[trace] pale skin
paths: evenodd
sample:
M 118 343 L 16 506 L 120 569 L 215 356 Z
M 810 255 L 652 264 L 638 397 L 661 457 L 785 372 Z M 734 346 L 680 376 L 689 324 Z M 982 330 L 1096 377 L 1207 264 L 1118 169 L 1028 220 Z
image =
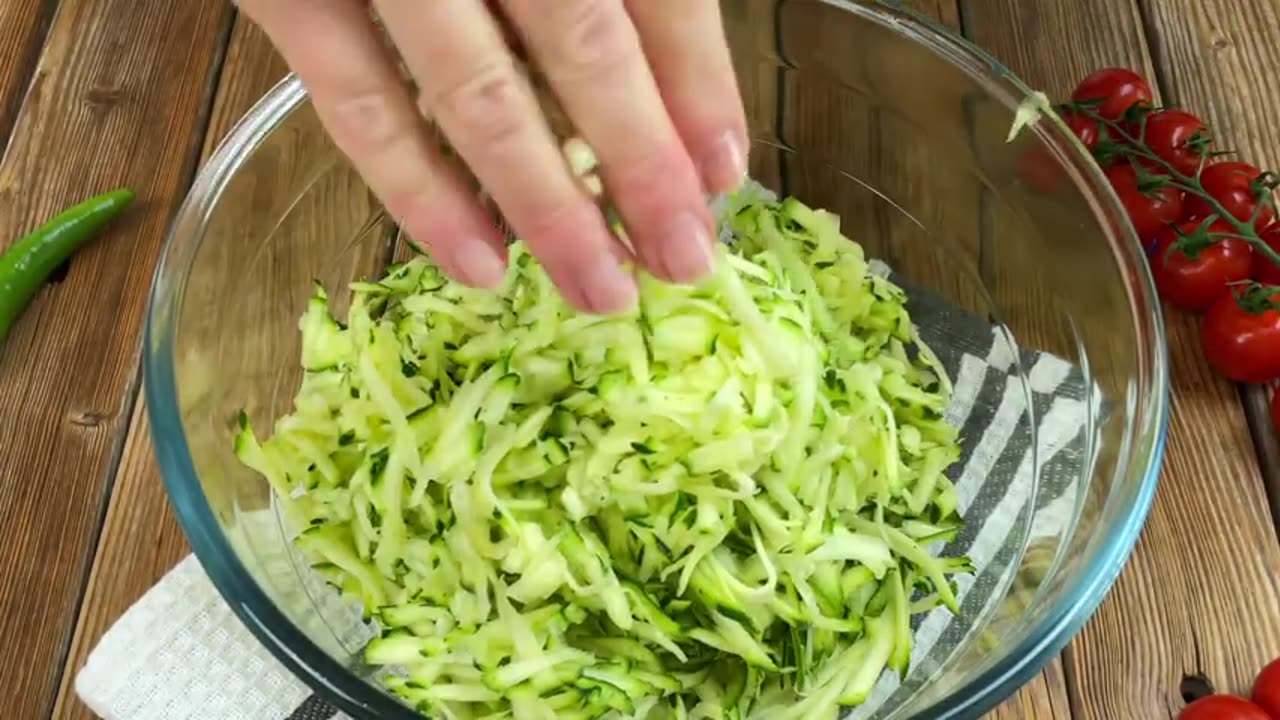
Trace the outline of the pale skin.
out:
M 503 35 L 512 28 L 545 76 L 581 137 L 595 150 L 605 186 L 626 227 L 638 263 L 651 274 L 676 283 L 694 283 L 711 272 L 715 229 L 705 194 L 732 190 L 746 174 L 748 140 L 745 118 L 715 0 L 371 0 L 397 50 L 389 50 L 369 16 L 370 0 L 240 0 L 241 9 L 263 28 L 311 94 L 317 113 L 335 142 L 406 231 L 449 275 L 473 287 L 493 288 L 502 280 L 507 255 L 498 225 L 428 133 L 424 117 L 432 118 L 495 202 L 506 221 L 545 266 L 566 299 L 581 311 L 605 314 L 626 310 L 636 302 L 636 286 L 628 267 L 632 258 L 619 244 L 595 201 L 571 172 L 531 89 Z M 398 52 L 421 90 L 415 99 L 399 76 L 393 52 Z

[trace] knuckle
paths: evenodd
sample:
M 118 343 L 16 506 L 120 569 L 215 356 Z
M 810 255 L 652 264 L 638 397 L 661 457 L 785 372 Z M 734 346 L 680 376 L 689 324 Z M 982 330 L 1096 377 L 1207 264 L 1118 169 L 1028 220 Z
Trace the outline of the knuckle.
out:
M 526 94 L 513 67 L 508 62 L 494 62 L 479 67 L 459 81 L 443 88 L 428 100 L 428 112 L 433 112 L 468 141 L 477 144 L 494 144 L 501 143 L 521 134 L 531 121 Z
M 637 202 L 660 200 L 678 192 L 686 186 L 680 182 L 690 173 L 681 171 L 682 156 L 672 151 L 659 151 L 635 154 L 610 168 L 606 166 L 607 184 L 616 189 L 617 194 Z M 683 164 L 688 164 L 689 160 L 683 160 Z
M 637 42 L 628 16 L 614 0 L 562 0 L 557 9 L 559 17 L 552 19 L 552 25 L 563 29 L 557 41 L 559 63 L 565 72 L 575 75 L 605 75 L 629 61 L 635 53 Z
M 348 149 L 352 154 L 363 155 L 378 151 L 399 141 L 409 132 L 409 127 L 405 120 L 407 115 L 399 105 L 397 96 L 392 92 L 380 90 L 341 99 L 333 104 L 329 113 L 331 132 L 338 146 Z
M 571 244 L 562 241 L 566 238 L 572 238 L 599 222 L 599 212 L 595 205 L 588 202 L 571 198 L 564 198 L 557 201 L 548 202 L 526 208 L 513 221 L 518 231 L 547 259 L 557 262 L 571 261 L 574 253 Z
M 435 216 L 431 210 L 433 194 L 424 189 L 416 188 L 412 190 L 386 193 L 383 202 L 388 213 L 408 230 L 410 234 L 421 239 L 424 221 Z

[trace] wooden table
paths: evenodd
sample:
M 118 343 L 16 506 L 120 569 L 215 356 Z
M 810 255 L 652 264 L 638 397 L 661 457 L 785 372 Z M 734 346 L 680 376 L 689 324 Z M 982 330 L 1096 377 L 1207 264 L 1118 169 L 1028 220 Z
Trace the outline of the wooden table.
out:
M 1 0 L 0 16 L 0 247 L 67 204 L 118 184 L 138 189 L 141 206 L 123 224 L 72 260 L 65 274 L 42 293 L 0 352 L 0 552 L 5 568 L 0 581 L 0 719 L 89 717 L 72 692 L 73 676 L 105 628 L 188 551 L 165 498 L 153 458 L 138 379 L 144 302 L 167 226 L 203 158 L 242 112 L 286 71 L 263 37 L 222 0 Z M 1133 720 L 1171 717 L 1181 708 L 1180 682 L 1201 672 L 1223 690 L 1244 691 L 1261 664 L 1280 654 L 1280 545 L 1269 508 L 1280 498 L 1280 452 L 1267 421 L 1263 388 L 1239 388 L 1214 376 L 1199 354 L 1193 319 L 1174 315 L 1169 320 L 1174 400 L 1170 440 L 1158 498 L 1132 561 L 1100 611 L 1064 654 L 992 715 L 998 718 Z M 989 49 L 1032 84 L 1061 97 L 1085 72 L 1104 65 L 1128 65 L 1156 79 L 1162 99 L 1205 114 L 1231 146 L 1267 167 L 1280 167 L 1280 3 L 1275 0 L 915 0 L 915 4 Z

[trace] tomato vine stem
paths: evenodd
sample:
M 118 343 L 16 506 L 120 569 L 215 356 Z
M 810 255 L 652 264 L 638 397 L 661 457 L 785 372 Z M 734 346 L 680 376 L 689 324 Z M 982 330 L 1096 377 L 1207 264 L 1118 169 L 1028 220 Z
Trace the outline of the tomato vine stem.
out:
M 1095 122 L 1106 129 L 1108 136 L 1104 153 L 1127 158 L 1132 164 L 1137 158 L 1149 165 L 1157 165 L 1169 179 L 1168 185 L 1199 198 L 1208 205 L 1212 213 L 1231 225 L 1238 233 L 1235 237 L 1246 242 L 1276 265 L 1280 267 L 1280 253 L 1263 240 L 1257 231 L 1256 224 L 1266 207 L 1276 208 L 1271 192 L 1280 180 L 1275 173 L 1265 172 L 1253 180 L 1253 190 L 1259 201 L 1250 219 L 1244 222 L 1227 210 L 1222 203 L 1207 192 L 1198 176 L 1208 164 L 1209 158 L 1215 154 L 1210 150 L 1208 134 L 1204 133 L 1196 142 L 1201 158 L 1196 176 L 1190 176 L 1181 172 L 1172 164 L 1151 151 L 1145 142 L 1146 120 L 1151 108 L 1139 108 L 1126 117 L 1138 123 L 1138 135 L 1132 134 L 1124 123 L 1125 118 L 1118 120 L 1109 119 L 1096 111 L 1096 103 L 1074 102 L 1063 105 L 1063 111 L 1077 113 Z

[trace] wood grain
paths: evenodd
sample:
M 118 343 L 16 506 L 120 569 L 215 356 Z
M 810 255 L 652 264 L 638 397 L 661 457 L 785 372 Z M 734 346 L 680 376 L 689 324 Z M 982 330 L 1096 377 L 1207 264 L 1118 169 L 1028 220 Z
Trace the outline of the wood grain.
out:
M 913 284 L 930 290 L 983 318 L 992 307 L 981 289 L 978 267 L 983 226 L 980 187 L 972 172 L 978 161 L 970 155 L 967 89 L 971 84 L 965 77 L 937 78 L 938 63 L 897 37 L 833 12 L 818 10 L 816 4 L 798 3 L 781 6 L 780 15 L 781 53 L 789 69 L 783 76 L 785 119 L 779 127 L 781 141 L 796 152 L 783 155 L 787 191 L 810 204 L 838 212 L 845 232 L 860 243 L 869 255 L 885 261 Z M 1056 661 L 997 712 L 997 717 L 1013 717 L 1033 709 L 1044 717 L 1068 717 L 1068 700 L 1060 666 Z M 961 24 L 957 4 L 943 0 L 920 1 L 907 5 L 956 32 Z M 959 669 L 946 671 L 952 682 Z
M 1183 674 L 1204 670 L 1224 689 L 1241 691 L 1261 661 L 1280 653 L 1280 553 L 1266 508 L 1258 469 L 1235 389 L 1212 373 L 1199 354 L 1195 324 L 1190 318 L 1170 316 L 1167 321 L 1174 390 L 1173 418 L 1160 489 L 1145 532 L 1124 574 L 1099 612 L 1072 645 L 1066 670 L 1074 692 L 1080 696 L 1078 720 L 1169 717 L 1182 707 L 1178 686 Z M 1106 65 L 1124 65 L 1152 74 L 1140 9 L 1135 3 L 1110 0 L 1047 0 L 1033 4 L 1007 0 L 970 0 L 964 4 L 966 24 L 973 37 L 1036 86 L 1060 98 L 1087 72 Z M 1170 47 L 1180 21 L 1227 14 L 1235 0 L 1223 0 L 1216 8 L 1179 2 L 1163 3 L 1170 20 L 1156 37 L 1156 47 Z M 1173 65 L 1184 73 L 1190 56 L 1201 51 L 1189 51 Z M 1199 24 L 1183 32 L 1203 35 L 1209 25 Z M 1268 3 L 1239 3 L 1256 8 Z
M 0 699 L 0 717 L 36 718 L 49 712 L 114 469 L 134 400 L 142 309 L 168 219 L 182 193 L 195 160 L 207 105 L 204 98 L 219 59 L 230 8 L 220 0 L 174 3 L 163 0 L 67 0 L 60 4 L 0 168 L 0 248 L 68 204 L 116 186 L 127 185 L 138 191 L 139 203 L 112 231 L 76 255 L 64 280 L 40 294 L 0 351 L 0 406 L 7 409 L 0 427 L 0 514 L 11 564 L 0 581 L 0 673 L 6 689 Z
M 95 717 L 74 695 L 75 676 L 102 635 L 125 611 L 189 552 L 187 541 L 169 505 L 155 459 L 145 402 L 140 396 L 132 416 L 101 535 L 56 698 L 52 717 L 60 720 L 75 718 L 86 720 Z M 206 159 L 227 131 L 258 98 L 288 72 L 261 31 L 241 17 L 236 23 L 227 49 L 201 157 Z
M 1038 675 L 1015 695 L 986 716 L 986 720 L 1073 720 L 1072 712 L 1061 660 L 1055 659 Z
M 1061 659 L 1056 657 L 1037 675 L 1014 695 L 987 716 L 988 720 L 1071 720 L 1071 704 Z M 907 6 L 939 22 L 944 26 L 956 32 L 962 32 L 960 0 L 911 0 Z M 987 302 L 985 298 L 975 296 L 971 288 L 953 279 L 949 282 L 942 279 L 955 273 L 945 273 L 945 267 L 934 266 L 935 270 L 943 277 L 934 281 L 946 288 L 947 295 L 958 300 L 960 304 L 976 308 Z M 980 222 L 975 216 L 964 220 L 971 223 Z M 921 266 L 911 270 L 925 270 Z
M 1280 62 L 1280 48 L 1274 41 L 1280 34 L 1280 5 L 1264 0 L 1218 0 L 1191 5 L 1165 0 L 1144 0 L 1145 17 L 1151 32 L 1159 39 L 1153 45 L 1160 63 L 1158 78 L 1166 103 L 1182 106 L 1206 119 L 1217 134 L 1220 146 L 1238 151 L 1240 158 L 1267 169 L 1280 167 L 1280 138 L 1275 131 L 1275 119 L 1280 111 L 1280 80 L 1273 71 Z M 1276 386 L 1249 385 L 1241 388 L 1246 413 L 1258 454 L 1274 520 L 1280 523 L 1280 437 L 1270 415 L 1269 403 Z
M 721 5 L 726 33 L 733 47 L 733 56 L 738 83 L 754 145 L 751 150 L 749 171 L 752 178 L 769 187 L 777 188 L 781 182 L 779 152 L 774 146 L 778 141 L 778 82 L 779 68 L 775 50 L 776 40 L 776 14 L 774 3 L 757 0 L 722 0 Z
M 58 0 L 5 0 L 0 6 L 0 148 L 4 147 L 8 139 L 23 98 L 26 92 L 51 20 L 57 8 Z
M 1275 119 L 1280 111 L 1280 82 L 1273 70 L 1280 65 L 1280 5 L 1271 0 L 1207 0 L 1193 4 L 1171 0 L 1140 0 L 1158 63 L 1157 75 L 1164 102 L 1188 108 L 1208 121 L 1224 147 L 1239 151 L 1240 157 L 1264 168 L 1280 167 L 1280 139 L 1275 132 Z M 1246 692 L 1259 668 L 1280 653 L 1280 575 L 1276 568 L 1276 519 L 1280 517 L 1280 443 L 1268 411 L 1269 391 L 1261 385 L 1241 388 L 1262 475 L 1251 467 L 1236 479 L 1243 486 L 1238 502 L 1249 507 L 1251 517 L 1264 516 L 1268 497 L 1272 511 L 1271 522 L 1242 523 L 1234 506 L 1217 502 L 1205 525 L 1220 522 L 1241 526 L 1238 547 L 1259 548 L 1254 557 L 1225 554 L 1201 558 L 1202 582 L 1217 589 L 1224 574 L 1241 578 L 1241 589 L 1260 584 L 1255 591 L 1198 597 L 1190 609 L 1195 615 L 1220 613 L 1236 619 L 1231 625 L 1192 628 L 1199 643 L 1190 657 L 1183 656 L 1184 666 L 1203 673 L 1222 691 Z M 1189 507 L 1205 498 L 1196 484 L 1175 485 L 1178 506 Z M 1240 453 L 1248 449 L 1248 438 L 1235 413 L 1230 414 L 1231 427 Z M 1187 354 L 1197 354 L 1198 346 L 1188 343 Z M 1230 404 L 1230 399 L 1214 395 L 1214 401 Z M 1183 401 L 1195 402 L 1191 393 Z
M 324 283 L 338 312 L 342 312 L 350 280 L 370 278 L 386 264 L 391 247 L 367 187 L 331 145 L 309 105 L 293 113 L 282 128 L 262 143 L 221 191 L 205 227 L 183 289 L 182 310 L 173 322 L 175 383 L 186 443 L 211 507 L 225 525 L 235 525 L 237 537 L 245 540 L 246 524 L 236 522 L 239 511 L 265 507 L 268 491 L 264 480 L 235 461 L 231 451 L 237 416 L 243 408 L 260 428 L 266 428 L 289 407 L 299 379 L 297 320 L 312 292 L 312 280 Z M 133 421 L 87 597 L 59 702 L 63 713 L 82 712 L 71 696 L 71 679 L 98 638 L 126 606 L 147 590 L 186 549 L 168 512 L 151 447 L 148 418 L 139 407 Z M 205 158 L 243 112 L 287 72 L 264 35 L 242 18 L 234 31 L 205 144 Z M 250 543 L 259 550 L 285 546 L 283 537 L 265 534 L 261 523 L 248 525 L 258 528 Z M 264 590 L 297 588 L 296 577 L 270 577 Z M 141 553 L 137 548 L 154 534 L 167 540 Z M 292 607 L 296 617 L 314 613 L 314 607 Z
M 1241 387 L 1241 397 L 1252 438 L 1257 453 L 1271 512 L 1273 522 L 1280 534 L 1280 432 L 1271 410 L 1273 399 L 1280 390 L 1280 384 L 1273 383 L 1271 387 L 1259 385 L 1247 385 Z
M 966 112 L 962 82 L 920 81 L 941 68 L 935 59 L 919 51 L 900 35 L 876 30 L 872 25 L 803 2 L 782 6 L 781 51 L 789 66 L 783 101 L 786 116 L 780 128 L 782 142 L 795 151 L 784 155 L 788 192 L 811 204 L 838 213 L 845 233 L 862 245 L 868 255 L 886 262 L 898 273 L 982 317 L 991 306 L 983 295 L 977 273 L 980 221 L 978 191 L 968 154 Z M 905 5 L 954 31 L 959 29 L 959 15 L 955 3 L 938 0 L 919 0 Z

